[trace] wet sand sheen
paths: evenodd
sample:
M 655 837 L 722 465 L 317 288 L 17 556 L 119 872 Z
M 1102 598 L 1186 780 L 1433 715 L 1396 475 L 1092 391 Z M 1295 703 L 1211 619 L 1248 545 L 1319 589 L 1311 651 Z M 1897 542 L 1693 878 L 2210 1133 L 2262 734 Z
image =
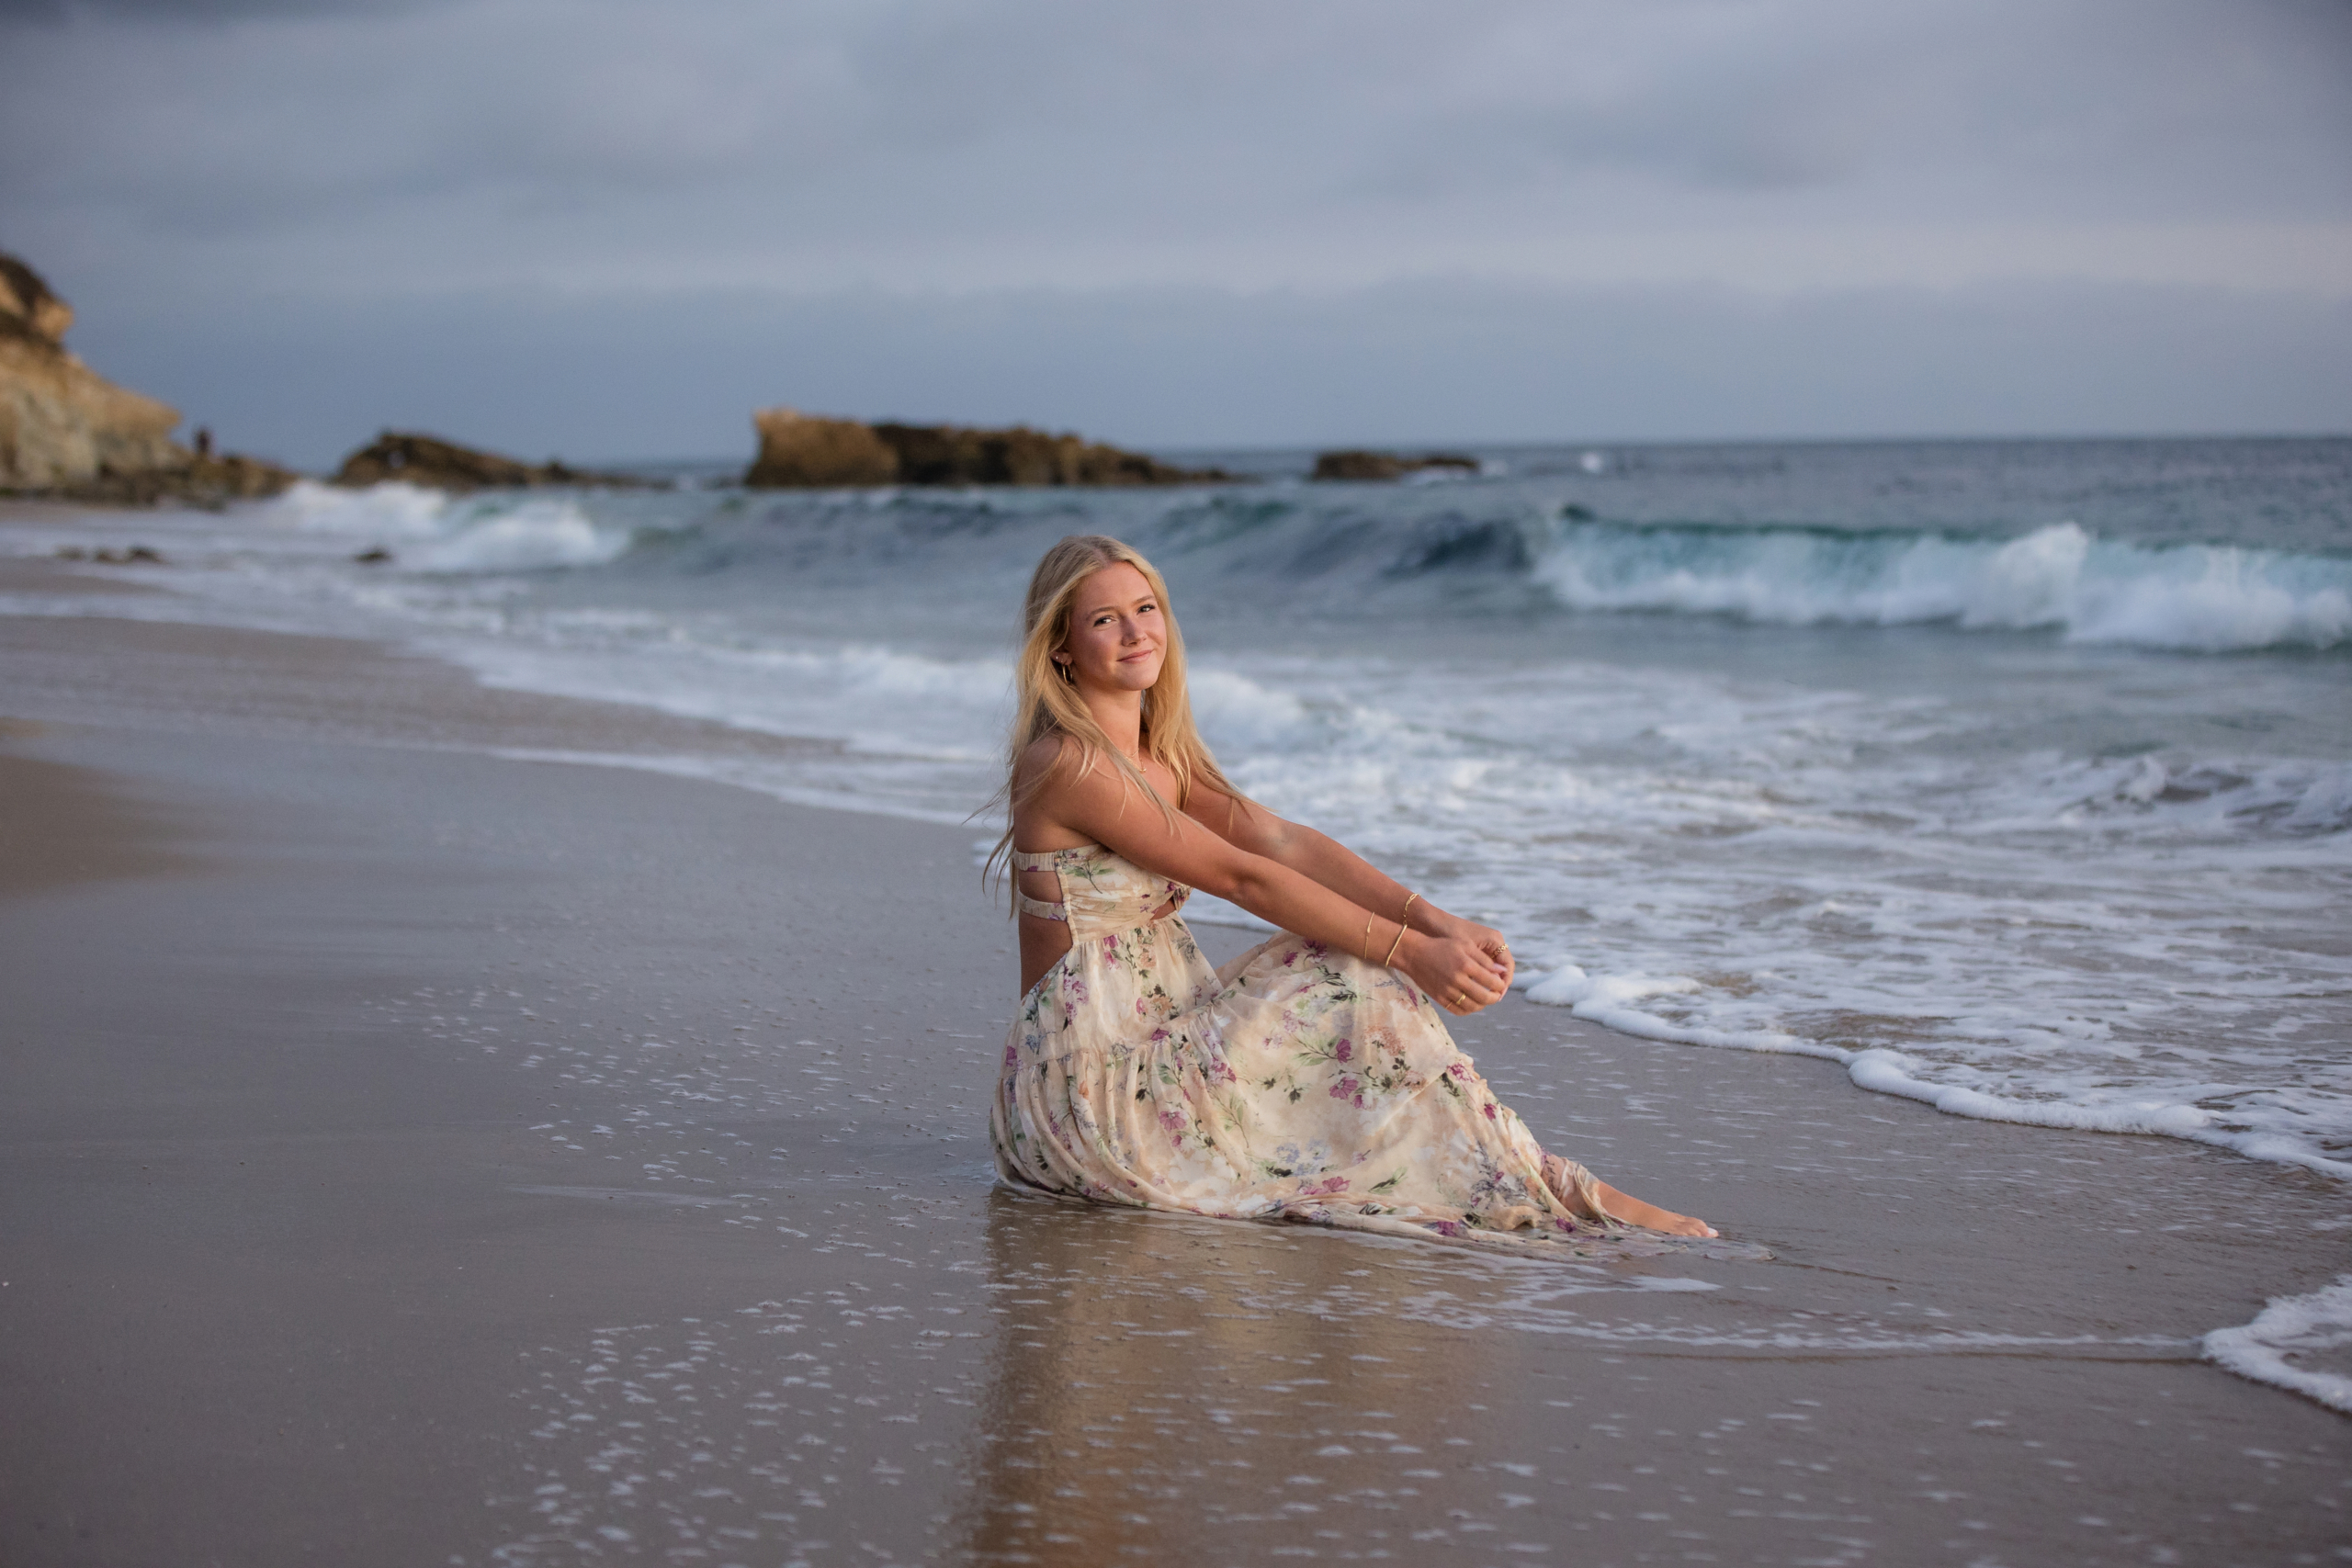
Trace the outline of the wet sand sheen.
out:
M 1460 1029 L 1483 1069 L 1553 1147 L 1775 1252 L 1770 1264 L 1657 1258 L 1552 1268 L 1355 1237 L 1062 1205 L 990 1190 L 982 1111 L 1012 991 L 1010 938 L 974 883 L 967 832 L 804 810 L 711 784 L 469 755 L 526 723 L 576 750 L 659 752 L 658 720 L 596 705 L 465 697 L 462 677 L 349 645 L 109 621 L 0 621 L 8 728 L 0 883 L 1 1404 L 0 1560 L 15 1562 L 642 1561 L 1255 1562 L 1302 1554 L 1415 1562 L 1633 1560 L 2091 1562 L 2319 1560 L 2346 1532 L 2347 1428 L 2340 1417 L 2198 1362 L 2194 1337 L 2331 1276 L 2346 1197 L 2323 1179 L 2185 1145 L 1971 1123 L 1853 1091 L 1819 1066 L 1632 1042 L 1513 1001 Z M 6 848 L 29 842 L 51 868 L 104 851 L 115 873 L 65 882 Z M 100 808 L 176 801 L 180 826 Z M 1244 939 L 1202 927 L 1215 956 Z

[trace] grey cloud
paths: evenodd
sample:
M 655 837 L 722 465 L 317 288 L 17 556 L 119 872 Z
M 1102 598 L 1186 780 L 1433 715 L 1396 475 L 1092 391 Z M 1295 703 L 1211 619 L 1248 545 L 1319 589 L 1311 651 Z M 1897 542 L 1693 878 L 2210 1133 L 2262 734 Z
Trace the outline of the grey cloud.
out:
M 750 362 L 821 366 L 849 409 L 1101 421 L 1051 406 L 1052 383 L 1114 389 L 1125 435 L 1231 440 L 1184 412 L 1184 396 L 1257 423 L 1273 400 L 1235 400 L 1204 370 L 1207 344 L 1296 403 L 1355 411 L 1329 434 L 1438 436 L 1388 418 L 1506 420 L 1510 395 L 1565 409 L 1521 352 L 1491 285 L 1410 279 L 1521 277 L 1552 289 L 1527 306 L 1528 333 L 1565 364 L 1615 343 L 1625 389 L 1654 378 L 1589 280 L 1634 279 L 1623 315 L 1647 323 L 1686 396 L 1627 397 L 1657 432 L 1756 432 L 1718 383 L 1761 398 L 1773 383 L 1732 370 L 1799 357 L 1792 300 L 1837 297 L 1821 341 L 1861 344 L 1878 321 L 1897 396 L 1846 400 L 1817 375 L 1775 403 L 1810 430 L 1896 408 L 1990 428 L 1987 410 L 1929 386 L 1960 339 L 1936 310 L 1953 254 L 1989 258 L 1973 276 L 2070 276 L 2128 299 L 2170 246 L 2212 258 L 2163 276 L 2220 282 L 2236 257 L 2324 254 L 2352 205 L 2352 6 L 2270 0 L 1498 0 L 1467 8 L 1414 0 L 1205 0 L 1142 7 L 1079 0 L 448 0 L 419 5 L 245 0 L 54 6 L 0 2 L 0 190 L 13 247 L 53 275 L 105 344 L 129 326 L 220 357 L 287 429 L 413 396 L 492 423 L 489 395 L 436 390 L 420 344 L 462 359 L 504 332 L 483 300 L 514 300 L 514 369 L 473 377 L 521 408 L 573 395 L 527 367 L 582 367 L 611 345 L 566 345 L 561 332 L 642 331 L 635 358 L 610 348 L 630 421 L 670 408 L 740 403 L 797 393 L 725 368 Z M 2241 281 L 2286 290 L 2230 311 L 2192 288 L 2183 319 L 2231 323 L 2287 367 L 2242 418 L 2273 423 L 2340 404 L 2297 344 L 2341 340 L 2318 294 L 2352 295 L 2352 265 L 2321 262 Z M 2008 294 L 1986 321 L 2031 321 L 2137 379 L 2086 386 L 2105 424 L 2241 416 L 2180 389 L 2121 332 L 2092 341 L 2094 288 L 2066 314 Z M 1451 400 L 1371 392 L 1403 375 L 1377 345 L 1414 334 Z M 318 386 L 302 345 L 316 341 L 377 367 L 342 392 Z M 2037 400 L 2056 371 L 2005 383 L 2022 427 L 2051 428 L 2065 411 Z M 1758 290 L 1753 319 L 1729 297 L 1672 294 L 1662 279 L 1697 276 Z M 962 292 L 1022 330 L 989 336 L 940 300 Z M 1708 368 L 1690 321 L 1746 346 Z M 1156 392 L 1119 379 L 1137 355 L 1170 372 Z M 1904 286 L 1866 310 L 1856 276 Z M 2178 337 L 2160 312 L 2141 322 L 2150 342 Z M 1387 316 L 1366 284 L 1402 279 Z M 210 398 L 190 356 L 168 373 Z M 916 367 L 903 384 L 873 379 L 882 363 Z M 1035 393 L 1029 411 L 990 401 L 1014 387 Z
M 0 0 L 0 24 L 15 21 L 53 24 L 77 18 L 115 19 L 154 23 L 201 24 L 250 17 L 344 16 L 423 8 L 450 0 Z
M 1083 228 L 1171 220 L 1195 233 L 1306 228 L 1370 202 L 1420 207 L 1458 226 L 1556 207 L 1579 221 L 1691 220 L 1693 206 L 1796 200 L 1781 217 L 2007 213 L 2352 212 L 2352 63 L 2336 8 L 2194 0 L 1954 6 L 1804 0 L 1653 6 L 1494 5 L 1472 13 L 1419 4 L 1110 7 L 1063 3 L 675 6 L 474 0 L 420 17 L 376 11 L 345 17 L 340 50 L 311 28 L 277 49 L 265 28 L 214 45 L 74 30 L 14 86 L 0 120 L 12 128 L 0 170 L 15 195 L 153 211 L 168 221 L 299 223 L 439 194 L 461 221 L 469 193 L 498 192 L 526 241 L 532 214 L 639 191 L 657 204 L 681 185 L 707 192 L 714 207 L 773 203 L 778 229 L 821 222 L 853 250 L 866 234 L 897 234 L 911 213 L 943 240 L 1018 224 L 1051 248 Z

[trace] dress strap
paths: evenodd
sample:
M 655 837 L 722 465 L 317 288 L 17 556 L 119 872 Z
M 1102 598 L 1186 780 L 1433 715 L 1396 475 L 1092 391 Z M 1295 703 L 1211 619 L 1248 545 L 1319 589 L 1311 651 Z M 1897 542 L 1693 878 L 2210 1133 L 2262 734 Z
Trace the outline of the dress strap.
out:
M 1068 917 L 1065 906 L 1057 902 L 1048 902 L 1034 898 L 1015 890 L 1014 902 L 1020 912 L 1042 919 L 1067 923 Z
M 1099 846 L 1083 845 L 1069 850 L 1032 852 L 1011 850 L 1009 853 L 1010 862 L 1016 870 L 1054 870 L 1057 858 L 1063 854 L 1093 850 Z

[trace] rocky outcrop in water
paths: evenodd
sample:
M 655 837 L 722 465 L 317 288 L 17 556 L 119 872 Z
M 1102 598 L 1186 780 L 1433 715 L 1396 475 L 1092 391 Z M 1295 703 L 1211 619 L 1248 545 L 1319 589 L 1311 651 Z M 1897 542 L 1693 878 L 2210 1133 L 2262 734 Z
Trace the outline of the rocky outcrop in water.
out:
M 1443 469 L 1476 473 L 1482 465 L 1474 457 L 1453 454 L 1429 454 L 1414 457 L 1365 449 L 1347 449 L 1318 453 L 1310 479 L 1320 481 L 1391 481 L 1425 469 Z
M 824 488 L 877 486 L 896 482 L 899 473 L 898 454 L 871 426 L 861 422 L 804 415 L 790 408 L 760 410 L 752 416 L 760 450 L 743 482 L 753 488 Z
M 62 345 L 74 313 L 33 269 L 16 257 L 0 254 L 0 490 L 111 504 L 147 504 L 165 500 L 206 505 L 277 493 L 299 476 L 256 458 L 211 453 L 208 437 L 195 452 L 170 439 L 180 415 L 170 406 L 106 380 Z
M 999 429 L 864 422 L 805 415 L 788 408 L 773 408 L 753 415 L 761 449 L 743 482 L 753 488 L 849 487 L 888 485 L 1145 486 L 1230 481 L 1233 476 L 1217 469 L 1185 469 L 1070 434 L 1052 434 L 1021 426 Z
M 654 487 L 654 482 L 634 476 L 573 468 L 558 460 L 538 466 L 422 434 L 385 431 L 371 444 L 348 455 L 332 479 L 334 484 L 358 489 L 392 480 L 452 492 L 506 488 L 562 487 L 639 489 Z

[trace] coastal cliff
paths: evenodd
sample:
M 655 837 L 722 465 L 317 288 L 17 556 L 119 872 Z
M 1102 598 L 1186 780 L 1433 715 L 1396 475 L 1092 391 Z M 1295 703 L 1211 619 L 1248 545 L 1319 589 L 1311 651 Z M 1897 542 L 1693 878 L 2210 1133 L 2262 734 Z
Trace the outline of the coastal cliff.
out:
M 0 490 L 109 503 L 149 503 L 164 498 L 214 505 L 230 499 L 274 494 L 294 480 L 292 472 L 254 458 L 211 454 L 208 436 L 193 451 L 170 438 L 181 417 L 171 406 L 113 383 L 88 367 L 62 344 L 74 312 L 30 266 L 15 257 L 0 254 Z
M 1143 486 L 1227 482 L 1234 477 L 1219 469 L 1185 469 L 1071 434 L 1051 434 L 1019 425 L 999 429 L 864 422 L 808 415 L 781 407 L 759 411 L 753 417 L 761 451 L 743 479 L 752 488 L 825 488 L 890 485 Z
M 170 406 L 110 382 L 92 370 L 62 344 L 74 313 L 29 266 L 12 256 L 0 255 L 0 486 L 25 491 L 62 490 L 107 477 L 178 466 L 193 457 L 169 439 L 180 415 Z

